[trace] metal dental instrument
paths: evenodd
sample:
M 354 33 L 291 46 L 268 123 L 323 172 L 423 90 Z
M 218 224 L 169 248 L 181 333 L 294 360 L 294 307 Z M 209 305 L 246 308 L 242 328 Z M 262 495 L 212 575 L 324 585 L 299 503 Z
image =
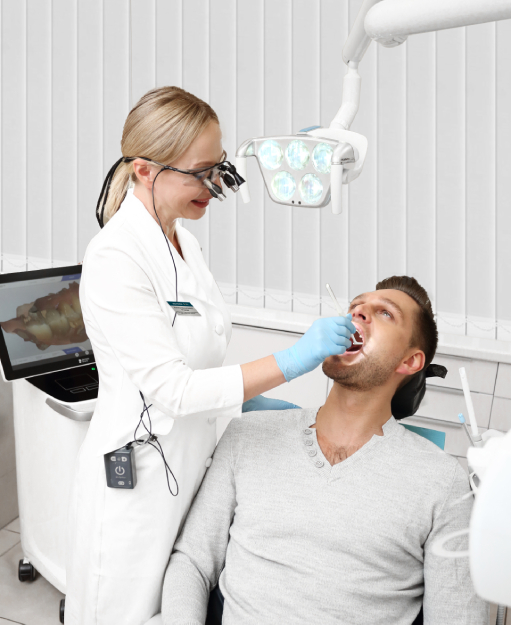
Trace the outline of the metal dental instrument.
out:
M 338 302 L 329 284 L 326 284 L 326 288 L 329 293 L 337 311 L 339 315 L 344 317 L 345 315 Z M 363 342 L 359 342 L 355 339 L 353 334 L 352 343 L 355 345 L 363 345 Z

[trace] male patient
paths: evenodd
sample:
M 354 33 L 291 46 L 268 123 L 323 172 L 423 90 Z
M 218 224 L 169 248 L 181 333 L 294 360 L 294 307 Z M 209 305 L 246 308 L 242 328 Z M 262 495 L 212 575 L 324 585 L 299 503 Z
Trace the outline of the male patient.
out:
M 460 464 L 429 441 L 406 429 L 392 416 L 391 401 L 396 391 L 432 361 L 437 345 L 437 330 L 427 292 L 411 277 L 389 277 L 377 285 L 376 290 L 354 298 L 349 309 L 363 345 L 324 360 L 323 371 L 335 384 L 322 408 L 253 413 L 231 422 L 218 445 L 213 460 L 193 503 L 169 563 L 163 590 L 163 616 L 165 625 L 204 624 L 210 591 L 218 583 L 225 600 L 222 622 L 227 625 L 313 624 L 324 625 L 412 625 L 423 604 L 424 625 L 486 625 L 489 621 L 489 606 L 475 595 L 469 573 L 468 559 L 452 560 L 433 555 L 432 546 L 437 537 L 468 526 L 472 502 L 470 497 L 460 500 L 469 490 L 468 480 Z M 447 547 L 456 547 L 455 539 Z

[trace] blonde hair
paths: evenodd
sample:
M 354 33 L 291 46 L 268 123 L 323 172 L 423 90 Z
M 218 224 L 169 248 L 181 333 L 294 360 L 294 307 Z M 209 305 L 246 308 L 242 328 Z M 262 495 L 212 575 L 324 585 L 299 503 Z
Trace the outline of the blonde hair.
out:
M 210 105 L 188 92 L 178 87 L 171 86 L 158 88 L 149 91 L 141 98 L 130 112 L 125 122 L 121 142 L 121 152 L 124 157 L 145 157 L 166 164 L 170 164 L 179 158 L 212 120 L 219 124 L 218 117 Z M 104 212 L 104 224 L 119 210 L 128 189 L 130 181 L 136 181 L 132 162 L 120 162 L 112 178 Z

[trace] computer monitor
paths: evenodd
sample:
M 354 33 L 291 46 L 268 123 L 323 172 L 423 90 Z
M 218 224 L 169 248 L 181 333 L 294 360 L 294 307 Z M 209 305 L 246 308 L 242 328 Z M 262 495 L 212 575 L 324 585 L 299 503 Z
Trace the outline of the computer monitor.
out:
M 90 341 L 86 334 L 78 293 L 82 269 L 81 265 L 13 273 L 0 275 L 0 356 L 4 380 L 9 381 L 95 363 Z

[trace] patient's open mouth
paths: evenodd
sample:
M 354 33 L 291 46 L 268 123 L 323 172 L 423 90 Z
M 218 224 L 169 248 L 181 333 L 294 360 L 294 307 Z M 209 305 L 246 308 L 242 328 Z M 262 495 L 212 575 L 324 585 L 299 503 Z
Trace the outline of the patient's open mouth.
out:
M 351 347 L 346 350 L 346 352 L 350 352 L 350 353 L 359 351 L 363 348 L 363 344 L 357 345 L 358 344 L 353 344 L 353 339 L 354 339 L 358 342 L 363 343 L 363 338 L 359 333 L 357 330 L 352 336 L 350 340 L 351 340 Z

